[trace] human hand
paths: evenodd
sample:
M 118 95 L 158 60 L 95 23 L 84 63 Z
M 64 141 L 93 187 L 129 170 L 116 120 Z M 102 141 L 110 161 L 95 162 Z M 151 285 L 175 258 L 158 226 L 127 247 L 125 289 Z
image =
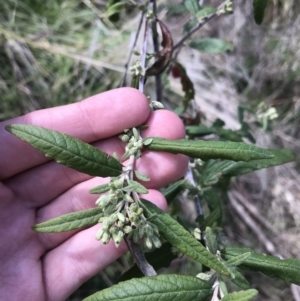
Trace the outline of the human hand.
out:
M 1 143 L 0 154 L 0 200 L 0 299 L 8 301 L 24 300 L 37 301 L 64 300 L 83 283 L 127 251 L 125 243 L 116 249 L 113 242 L 106 245 L 94 239 L 100 224 L 84 230 L 50 234 L 37 233 L 31 230 L 32 225 L 60 215 L 93 207 L 98 196 L 89 194 L 88 189 L 107 181 L 107 179 L 86 175 L 51 161 L 38 151 L 5 131 L 5 125 L 19 123 L 36 125 L 66 133 L 94 145 L 108 153 L 117 152 L 120 158 L 124 152 L 124 145 L 117 136 L 126 128 L 136 127 L 145 123 L 150 127 L 141 133 L 143 137 L 156 136 L 172 139 L 184 138 L 185 134 L 184 127 L 179 118 L 169 111 L 161 110 L 151 113 L 146 97 L 137 90 L 130 88 L 122 88 L 97 95 L 78 103 L 34 112 L 5 122 L 0 123 L 0 139 Z M 144 185 L 150 190 L 144 197 L 163 209 L 167 208 L 165 199 L 157 189 L 183 176 L 187 168 L 188 158 L 182 155 L 146 151 L 141 159 L 137 160 L 136 167 L 139 171 L 148 175 L 151 180 Z

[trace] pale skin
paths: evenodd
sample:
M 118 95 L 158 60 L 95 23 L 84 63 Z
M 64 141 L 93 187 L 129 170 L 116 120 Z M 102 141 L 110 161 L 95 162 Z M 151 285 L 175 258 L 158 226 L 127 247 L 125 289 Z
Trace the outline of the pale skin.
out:
M 124 144 L 116 137 L 126 128 L 130 128 L 145 124 L 150 127 L 142 132 L 142 137 L 157 136 L 172 139 L 180 139 L 185 137 L 184 126 L 176 115 L 164 109 L 151 113 L 145 96 L 137 90 L 130 88 L 122 88 L 103 93 L 74 104 L 38 111 L 0 123 L 0 281 L 0 299 L 8 301 L 22 300 L 27 301 L 63 301 L 83 283 L 115 260 L 127 251 L 125 243 L 116 249 L 112 242 L 107 245 L 95 240 L 95 234 L 101 226 L 100 224 L 84 230 L 50 234 L 40 234 L 31 230 L 32 225 L 63 214 L 94 207 L 98 196 L 89 194 L 89 189 L 109 180 L 101 178 L 93 178 L 51 161 L 34 148 L 5 131 L 5 125 L 18 123 L 36 125 L 66 133 L 96 146 L 111 155 L 115 150 L 121 158 L 124 151 Z M 151 181 L 143 183 L 149 190 L 149 194 L 142 196 L 165 210 L 167 209 L 165 198 L 157 189 L 182 177 L 186 171 L 188 160 L 186 156 L 145 151 L 142 158 L 137 161 L 136 168 L 150 177 Z

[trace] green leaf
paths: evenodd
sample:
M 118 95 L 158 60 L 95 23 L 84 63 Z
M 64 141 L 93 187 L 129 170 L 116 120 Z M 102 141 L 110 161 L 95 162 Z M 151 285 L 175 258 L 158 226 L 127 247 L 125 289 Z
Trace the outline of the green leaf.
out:
M 248 161 L 262 159 L 267 159 L 272 158 L 275 156 L 266 150 L 255 146 L 244 143 L 234 142 L 212 141 L 199 141 L 187 140 L 169 140 L 161 138 L 153 138 L 152 143 L 145 147 L 151 150 L 159 151 L 163 151 L 173 153 L 179 153 L 193 157 L 199 158 L 203 160 L 220 158 L 223 159 L 227 159 L 235 161 Z
M 135 170 L 135 174 L 136 178 L 137 178 L 142 181 L 149 181 L 150 179 L 148 176 Z
M 229 264 L 233 266 L 237 266 L 243 263 L 251 254 L 251 252 L 246 252 L 248 253 L 244 253 L 232 258 L 227 261 L 227 264 Z
M 185 0 L 184 3 L 185 6 L 188 10 L 189 11 L 193 14 L 195 14 L 201 9 L 199 3 L 199 1 L 197 0 Z
M 159 249 L 155 249 L 154 251 L 146 253 L 145 254 L 146 259 L 149 264 L 152 265 L 155 270 L 157 270 L 163 267 L 169 267 L 169 266 L 173 260 L 177 258 L 177 257 L 178 256 L 171 252 L 171 247 L 173 246 L 169 243 L 164 243 Z M 144 276 L 144 275 L 135 263 L 134 266 L 124 273 L 121 277 L 120 281 L 123 281 L 128 280 L 132 278 L 139 278 Z
M 171 203 L 176 197 L 184 188 L 184 185 L 186 181 L 183 179 L 170 184 L 170 185 L 162 190 L 162 191 L 164 195 L 167 200 L 168 203 Z
M 248 248 L 226 248 L 226 250 L 222 251 L 222 258 L 229 260 L 233 258 L 242 254 L 250 252 L 252 254 L 238 267 L 255 271 L 259 271 L 270 277 L 276 277 L 281 279 L 288 284 L 294 283 L 295 284 L 300 285 L 300 260 L 292 258 L 290 259 L 280 259 L 276 257 L 263 254 L 257 253 Z
M 232 278 L 230 280 L 237 286 L 243 289 L 248 289 L 250 288 L 250 284 L 249 283 L 241 273 L 235 268 L 231 266 L 228 266 L 225 262 L 225 264 L 230 272 L 231 272 Z
M 227 165 L 222 171 L 223 174 L 229 176 L 236 176 L 252 172 L 253 171 L 258 170 L 269 167 L 284 164 L 295 160 L 295 155 L 291 150 L 287 149 L 275 149 L 273 150 L 267 150 L 275 156 L 273 158 L 267 159 L 258 160 L 254 160 L 250 162 L 232 162 Z
M 106 177 L 111 176 L 117 176 L 121 174 L 123 165 L 114 158 L 92 146 L 68 135 L 55 131 L 36 126 L 16 124 L 17 125 L 12 125 L 6 126 L 6 130 L 34 147 L 42 152 L 47 156 L 56 160 L 57 162 L 84 173 L 94 176 Z
M 84 301 L 102 301 L 106 300 L 113 301 L 155 301 L 159 300 L 164 301 L 208 301 L 212 293 L 211 287 L 206 283 L 192 276 L 178 275 L 173 274 L 171 275 L 163 275 L 133 279 L 127 281 L 118 283 L 118 284 L 94 294 L 84 299 Z
M 122 188 L 123 191 L 130 192 L 134 191 L 138 193 L 145 194 L 149 193 L 148 192 L 147 188 L 143 186 L 143 185 L 137 182 L 132 180 L 128 180 L 128 185 Z
M 221 208 L 218 206 L 207 216 L 201 224 L 200 229 L 202 231 L 203 231 L 207 228 L 205 227 L 212 227 L 215 223 L 219 221 L 221 217 Z
M 217 238 L 215 234 L 210 227 L 206 227 L 206 240 L 208 248 L 212 254 L 216 254 L 218 249 Z
M 149 218 L 152 216 L 156 216 L 151 222 L 157 226 L 162 236 L 176 248 L 185 255 L 218 272 L 225 275 L 230 276 L 230 274 L 226 267 L 212 254 L 206 250 L 206 248 L 198 241 L 175 220 L 170 216 L 161 210 L 151 203 L 143 200 L 142 205 L 146 217 Z
M 56 218 L 51 219 L 45 222 L 34 225 L 32 229 L 38 232 L 50 233 L 57 232 L 61 232 L 73 230 L 78 229 L 97 224 L 100 218 L 103 217 L 102 209 L 98 208 L 93 208 L 85 210 L 71 213 L 60 216 Z
M 234 292 L 229 294 L 225 296 L 220 300 L 224 301 L 250 301 L 254 299 L 258 294 L 258 291 L 255 289 L 250 289 L 246 291 L 244 291 Z
M 95 187 L 89 190 L 90 193 L 93 194 L 100 194 L 106 192 L 110 190 L 110 186 L 109 183 L 105 183 L 107 184 L 103 184 Z
M 206 7 L 204 8 L 199 11 L 198 11 L 196 15 L 198 20 L 200 21 L 200 20 L 205 18 L 212 14 L 216 13 L 217 11 L 218 10 L 214 7 Z
M 267 6 L 268 2 L 268 0 L 253 0 L 253 10 L 255 22 L 259 25 L 262 23 L 264 16 L 265 10 Z
M 214 134 L 218 135 L 222 140 L 226 140 L 238 142 L 242 142 L 242 136 L 240 132 L 222 128 L 223 127 L 213 127 L 215 126 L 210 127 L 206 127 L 202 125 L 198 125 L 200 126 L 187 126 L 186 128 L 187 134 L 191 137 L 200 137 L 205 135 Z
M 212 53 L 216 54 L 223 53 L 227 51 L 233 51 L 235 46 L 231 43 L 221 39 L 213 38 L 204 38 L 202 39 L 194 40 L 188 45 L 193 48 L 206 53 Z
M 117 14 L 123 10 L 125 6 L 125 3 L 123 2 L 119 2 L 117 3 L 116 3 L 108 7 L 105 13 L 105 17 L 109 18 L 110 17 L 116 14 Z

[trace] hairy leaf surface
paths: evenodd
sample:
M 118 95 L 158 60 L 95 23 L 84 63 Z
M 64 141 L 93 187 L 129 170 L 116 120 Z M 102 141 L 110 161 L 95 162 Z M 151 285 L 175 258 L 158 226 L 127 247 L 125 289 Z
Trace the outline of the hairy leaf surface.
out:
M 163 151 L 173 153 L 179 153 L 187 155 L 191 157 L 198 158 L 203 160 L 220 158 L 225 159 L 236 161 L 247 161 L 265 159 L 273 158 L 275 156 L 266 150 L 255 146 L 244 143 L 234 142 L 212 141 L 205 141 L 177 140 L 171 140 L 160 138 L 154 138 L 151 144 L 146 146 L 147 149 L 158 151 Z
M 238 267 L 242 268 L 247 269 L 255 271 L 259 271 L 265 274 L 270 277 L 276 277 L 281 279 L 289 284 L 293 283 L 299 285 L 300 285 L 300 260 L 292 258 L 290 259 L 280 259 L 276 257 L 263 254 L 257 253 L 248 248 L 226 248 L 226 250 L 222 251 L 222 255 L 225 259 L 229 260 L 235 257 L 248 252 L 252 254 L 246 258 L 244 262 Z
M 85 210 L 82 211 L 74 212 L 60 216 L 56 218 L 51 219 L 45 222 L 34 225 L 32 229 L 38 232 L 50 233 L 57 232 L 63 232 L 82 228 L 96 224 L 101 217 L 103 216 L 102 209 L 98 208 L 94 208 Z
M 125 281 L 96 293 L 84 299 L 84 301 L 127 301 L 159 301 L 157 300 L 166 301 L 208 301 L 212 292 L 211 288 L 207 283 L 203 282 L 195 277 L 189 276 L 171 274 L 173 275 L 162 275 L 150 277 L 138 278 Z
M 230 276 L 230 274 L 226 267 L 213 255 L 207 251 L 205 247 L 198 241 L 174 219 L 151 203 L 143 200 L 142 205 L 144 209 L 145 215 L 148 218 L 156 216 L 150 221 L 158 227 L 159 231 L 163 237 L 182 253 L 206 266 L 215 270 L 220 273 L 225 275 Z
M 81 172 L 94 176 L 108 177 L 109 176 L 117 176 L 121 174 L 123 165 L 114 158 L 92 146 L 68 135 L 55 131 L 36 126 L 16 124 L 5 127 L 9 132 L 31 145 L 42 152 L 47 156 L 56 160 L 57 162 Z
M 107 184 L 103 184 L 95 187 L 89 190 L 90 193 L 93 194 L 100 194 L 106 192 L 110 190 L 110 186 L 109 183 L 105 183 Z
M 248 289 L 250 290 L 235 292 L 231 293 L 225 296 L 220 300 L 222 301 L 250 301 L 254 299 L 258 294 L 258 291 L 255 289 Z

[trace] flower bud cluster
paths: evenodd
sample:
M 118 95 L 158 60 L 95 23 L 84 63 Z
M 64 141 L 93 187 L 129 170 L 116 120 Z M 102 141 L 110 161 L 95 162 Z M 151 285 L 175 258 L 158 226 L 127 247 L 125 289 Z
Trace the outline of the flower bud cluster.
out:
M 123 240 L 124 235 L 126 235 L 135 242 L 143 240 L 144 245 L 147 249 L 151 249 L 154 247 L 159 248 L 161 245 L 158 228 L 152 223 L 147 220 L 144 215 L 143 210 L 131 197 L 128 192 L 123 191 L 128 185 L 124 177 L 121 176 L 116 178 L 112 178 L 109 184 L 110 189 L 107 193 L 99 197 L 95 204 L 102 209 L 104 216 L 100 218 L 99 222 L 102 223 L 102 228 L 97 232 L 96 239 L 101 241 L 106 245 L 112 238 L 117 248 Z
M 137 129 L 135 128 L 131 129 L 123 132 L 126 132 L 118 137 L 122 140 L 122 141 L 127 143 L 125 148 L 125 152 L 122 158 L 124 160 L 128 158 L 132 155 L 134 155 L 136 159 L 141 157 L 141 150 L 143 146 L 143 141 L 139 134 Z

